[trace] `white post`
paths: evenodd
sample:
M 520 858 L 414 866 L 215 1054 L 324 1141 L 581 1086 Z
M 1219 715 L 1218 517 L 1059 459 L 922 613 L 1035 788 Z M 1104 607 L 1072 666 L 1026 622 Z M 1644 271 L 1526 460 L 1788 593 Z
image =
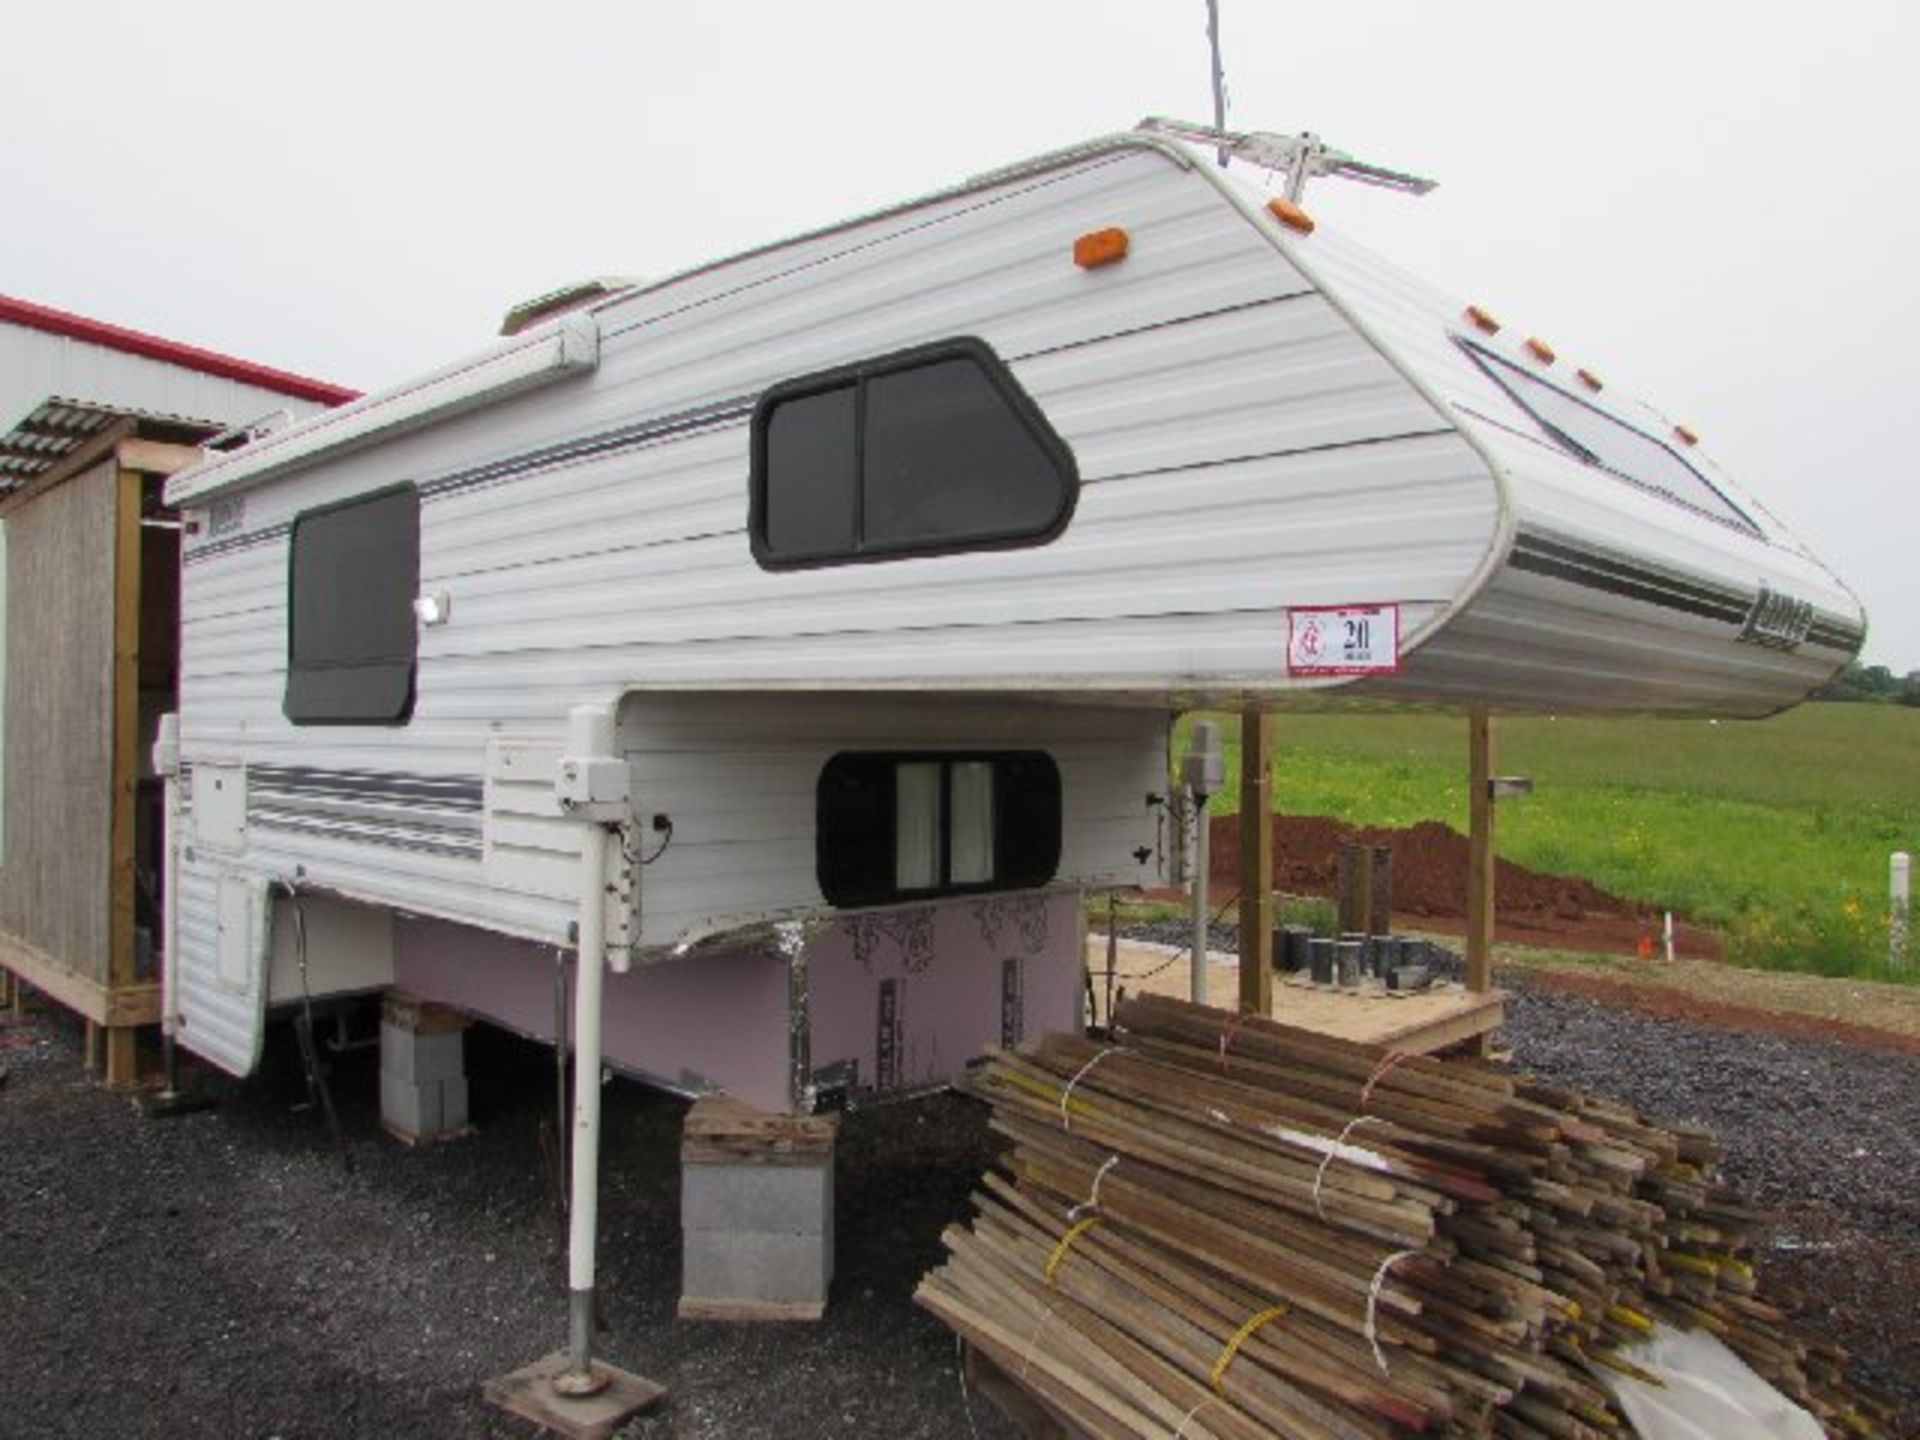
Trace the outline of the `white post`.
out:
M 582 820 L 574 1026 L 575 1062 L 569 1256 L 569 1366 L 553 1383 L 565 1395 L 593 1394 L 608 1382 L 592 1365 L 603 1051 L 602 1002 L 606 956 L 605 933 L 606 873 L 610 821 L 626 805 L 625 764 L 615 752 L 614 714 L 608 707 L 580 706 L 569 714 L 568 754 L 563 758 L 558 788 L 564 810 Z
M 164 809 L 162 851 L 161 1001 L 161 1021 L 163 1060 L 163 1096 L 170 1097 L 178 1093 L 177 1043 L 179 998 L 180 926 L 178 907 L 181 818 L 179 716 L 169 712 L 160 716 L 152 756 L 155 770 L 163 777 Z
M 1208 943 L 1209 826 L 1206 806 L 1212 793 L 1218 793 L 1224 781 L 1224 765 L 1217 723 L 1197 720 L 1192 729 L 1188 750 L 1182 765 L 1182 778 L 1192 796 L 1195 831 L 1193 854 L 1193 933 L 1190 978 L 1190 999 L 1197 1005 L 1209 1004 L 1207 963 Z
M 1197 1005 L 1208 1005 L 1209 891 L 1209 827 L 1207 811 L 1208 795 L 1195 791 L 1192 805 L 1195 826 L 1193 886 L 1193 932 L 1190 977 L 1190 1000 Z
M 1909 941 L 1912 856 L 1907 852 L 1901 851 L 1891 854 L 1890 866 L 1889 962 L 1894 969 L 1904 969 L 1907 960 Z
M 1665 911 L 1663 918 L 1663 959 L 1670 964 L 1675 958 L 1675 931 L 1673 915 L 1671 911 Z

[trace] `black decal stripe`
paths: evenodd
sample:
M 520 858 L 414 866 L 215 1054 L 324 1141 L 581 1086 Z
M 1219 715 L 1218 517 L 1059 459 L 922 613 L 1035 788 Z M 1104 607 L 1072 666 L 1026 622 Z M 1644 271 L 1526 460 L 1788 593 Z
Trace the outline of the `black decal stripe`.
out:
M 1752 595 L 1738 588 L 1723 585 L 1532 532 L 1523 532 L 1516 544 L 1516 552 L 1577 567 L 1629 584 L 1654 586 L 1702 605 L 1735 612 L 1742 622 L 1752 603 Z
M 1513 568 L 1711 620 L 1743 627 L 1759 595 L 1594 549 L 1536 532 L 1521 532 L 1509 560 Z M 1857 651 L 1864 638 L 1864 629 L 1825 615 L 1815 621 L 1803 643 L 1845 651 Z
M 1737 626 L 1744 623 L 1746 610 L 1718 602 L 1705 600 L 1667 586 L 1657 577 L 1649 575 L 1644 579 L 1632 579 L 1617 573 L 1612 567 L 1576 562 L 1516 547 L 1510 561 L 1514 568 L 1558 579 L 1584 587 Z
M 1865 639 L 1865 628 L 1819 618 L 1809 629 L 1807 643 L 1835 649 L 1858 651 Z

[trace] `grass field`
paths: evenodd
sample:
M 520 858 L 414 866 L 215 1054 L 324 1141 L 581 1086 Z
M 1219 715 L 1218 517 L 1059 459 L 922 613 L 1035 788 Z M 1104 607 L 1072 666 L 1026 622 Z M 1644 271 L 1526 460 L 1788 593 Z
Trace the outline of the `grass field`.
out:
M 1496 771 L 1532 777 L 1536 793 L 1500 807 L 1500 852 L 1534 869 L 1585 876 L 1618 895 L 1678 911 L 1724 930 L 1730 958 L 1750 965 L 1885 977 L 1887 858 L 1897 848 L 1920 853 L 1920 708 L 1814 703 L 1764 722 L 1552 719 L 1499 720 Z M 1282 715 L 1276 719 L 1275 806 L 1289 813 L 1330 815 L 1364 825 L 1401 826 L 1432 818 L 1466 829 L 1466 724 L 1458 715 Z M 1238 775 L 1237 720 L 1224 718 L 1231 776 Z M 1215 808 L 1238 806 L 1232 785 Z

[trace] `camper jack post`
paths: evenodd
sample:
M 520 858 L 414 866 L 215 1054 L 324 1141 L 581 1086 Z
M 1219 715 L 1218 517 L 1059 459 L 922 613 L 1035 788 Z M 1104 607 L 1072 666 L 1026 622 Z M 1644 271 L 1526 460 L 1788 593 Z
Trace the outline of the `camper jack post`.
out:
M 1220 790 L 1224 782 L 1224 762 L 1216 723 L 1209 721 L 1195 722 L 1181 776 L 1191 793 L 1194 829 L 1192 886 L 1193 932 L 1190 977 L 1190 997 L 1195 1005 L 1209 1005 L 1208 987 L 1209 897 L 1209 826 L 1207 808 L 1209 797 Z
M 178 968 L 180 953 L 176 940 L 179 931 L 177 881 L 179 867 L 177 850 L 180 840 L 180 764 L 179 717 L 175 712 L 160 716 L 153 752 L 154 770 L 163 777 L 165 804 L 164 854 L 162 858 L 163 907 L 161 944 L 162 960 L 162 1012 L 161 1016 L 165 1094 L 177 1094 L 178 1084 L 176 1041 L 178 1005 Z
M 570 1299 L 568 1365 L 554 1380 L 555 1389 L 573 1398 L 594 1393 L 607 1384 L 592 1363 L 603 1043 L 602 1006 L 605 960 L 605 878 L 610 826 L 623 818 L 627 807 L 626 763 L 615 753 L 613 712 L 606 707 L 579 706 L 570 713 L 568 754 L 561 759 L 556 787 L 562 810 L 583 821 L 582 834 L 575 998 L 575 1068 L 569 1272 Z

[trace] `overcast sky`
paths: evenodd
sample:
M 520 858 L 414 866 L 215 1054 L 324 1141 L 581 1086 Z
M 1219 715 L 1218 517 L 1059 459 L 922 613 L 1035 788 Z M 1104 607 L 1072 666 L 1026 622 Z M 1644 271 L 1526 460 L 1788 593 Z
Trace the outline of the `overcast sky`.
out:
M 1210 113 L 1204 0 L 974 0 L 962 5 L 776 0 L 266 4 L 64 2 L 13 7 L 0 72 L 0 291 L 346 384 L 373 389 L 485 345 L 510 303 L 586 274 L 657 275 L 954 182 L 971 173 L 1161 113 L 1203 119 Z M 1920 669 L 1920 489 L 1906 423 L 1919 403 L 1920 290 L 1911 277 L 1920 246 L 1919 11 L 1891 3 L 1391 3 L 1357 0 L 1336 6 L 1221 0 L 1232 125 L 1287 131 L 1309 128 L 1362 157 L 1439 177 L 1441 189 L 1416 201 L 1322 180 L 1309 195 L 1314 213 L 1679 417 L 1858 592 L 1870 612 L 1869 661 Z

